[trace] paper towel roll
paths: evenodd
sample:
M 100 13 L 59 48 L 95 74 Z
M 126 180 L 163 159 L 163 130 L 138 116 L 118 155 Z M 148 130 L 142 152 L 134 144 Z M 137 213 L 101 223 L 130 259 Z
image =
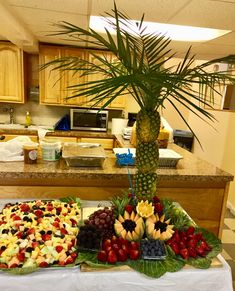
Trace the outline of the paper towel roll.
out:
M 127 126 L 128 120 L 129 119 L 117 118 L 113 118 L 112 121 L 112 126 L 111 130 L 112 134 L 122 134 L 123 127 L 124 129 Z

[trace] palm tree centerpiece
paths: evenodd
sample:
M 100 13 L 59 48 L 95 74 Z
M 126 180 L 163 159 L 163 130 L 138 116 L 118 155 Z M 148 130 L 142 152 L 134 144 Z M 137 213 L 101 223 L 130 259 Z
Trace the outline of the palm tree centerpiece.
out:
M 159 156 L 159 150 L 157 140 L 161 124 L 159 110 L 163 106 L 166 99 L 182 118 L 189 128 L 193 131 L 176 104 L 181 104 L 201 118 L 207 120 L 213 120 L 213 115 L 205 110 L 205 106 L 212 107 L 207 96 L 213 96 L 214 93 L 218 93 L 215 86 L 228 83 L 234 83 L 235 79 L 230 72 L 208 72 L 207 68 L 216 63 L 235 63 L 235 55 L 212 60 L 194 67 L 194 56 L 190 56 L 190 48 L 186 53 L 184 58 L 174 67 L 168 65 L 169 61 L 175 56 L 169 48 L 171 40 L 161 33 L 148 33 L 143 21 L 144 17 L 138 22 L 133 23 L 127 15 L 119 11 L 114 2 L 114 7 L 111 13 L 106 13 L 106 20 L 105 37 L 91 28 L 87 30 L 67 22 L 57 24 L 58 30 L 55 35 L 67 35 L 79 48 L 80 42 L 87 41 L 90 48 L 94 47 L 111 52 L 115 57 L 115 61 L 111 62 L 104 56 L 92 52 L 93 61 L 72 57 L 60 58 L 46 64 L 42 68 L 53 66 L 53 70 L 69 70 L 84 77 L 90 75 L 101 75 L 105 78 L 89 81 L 88 79 L 82 84 L 73 85 L 67 89 L 73 91 L 70 98 L 87 97 L 93 106 L 102 105 L 101 110 L 110 104 L 117 97 L 124 94 L 133 97 L 141 108 L 137 115 L 136 128 L 137 137 L 136 154 L 136 163 L 137 171 L 135 177 L 134 192 L 139 201 L 150 199 L 157 194 L 157 172 Z M 113 35 L 107 27 L 111 27 L 117 34 Z

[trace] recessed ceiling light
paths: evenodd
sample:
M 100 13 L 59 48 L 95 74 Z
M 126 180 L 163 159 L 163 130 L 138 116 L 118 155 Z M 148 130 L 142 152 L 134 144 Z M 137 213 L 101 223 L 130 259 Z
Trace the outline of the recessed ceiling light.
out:
M 144 22 L 144 27 L 146 27 L 145 33 L 162 33 L 171 39 L 177 41 L 203 42 L 214 39 L 231 32 L 231 30 L 224 30 L 208 28 L 188 26 L 177 25 L 160 23 L 152 22 Z M 105 19 L 110 20 L 114 20 L 111 18 L 106 18 L 98 16 L 90 16 L 90 28 L 91 28 L 98 32 L 105 32 L 104 28 L 108 29 L 110 33 L 115 34 L 115 30 L 109 25 Z M 135 20 L 131 20 L 133 27 L 135 23 L 140 22 Z M 124 30 L 127 30 L 126 25 Z M 131 33 L 131 30 L 128 31 Z

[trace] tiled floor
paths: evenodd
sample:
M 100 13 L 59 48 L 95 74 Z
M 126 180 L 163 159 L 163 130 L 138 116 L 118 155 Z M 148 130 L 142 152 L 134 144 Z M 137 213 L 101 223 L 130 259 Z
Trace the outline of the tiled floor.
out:
M 224 225 L 224 227 L 222 235 L 222 240 L 223 250 L 222 254 L 225 259 L 229 264 L 232 270 L 233 282 L 233 286 L 235 291 L 235 216 L 232 215 L 228 209 L 225 214 Z

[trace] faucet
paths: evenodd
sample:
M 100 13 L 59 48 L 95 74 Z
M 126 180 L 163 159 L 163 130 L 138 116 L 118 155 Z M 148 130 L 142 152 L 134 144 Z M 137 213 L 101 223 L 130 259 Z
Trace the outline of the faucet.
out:
M 10 124 L 14 124 L 14 108 L 10 107 L 9 110 L 10 120 Z
M 14 124 L 14 108 L 12 107 L 7 107 L 9 106 L 3 108 L 3 112 L 9 112 L 10 122 L 10 124 Z

